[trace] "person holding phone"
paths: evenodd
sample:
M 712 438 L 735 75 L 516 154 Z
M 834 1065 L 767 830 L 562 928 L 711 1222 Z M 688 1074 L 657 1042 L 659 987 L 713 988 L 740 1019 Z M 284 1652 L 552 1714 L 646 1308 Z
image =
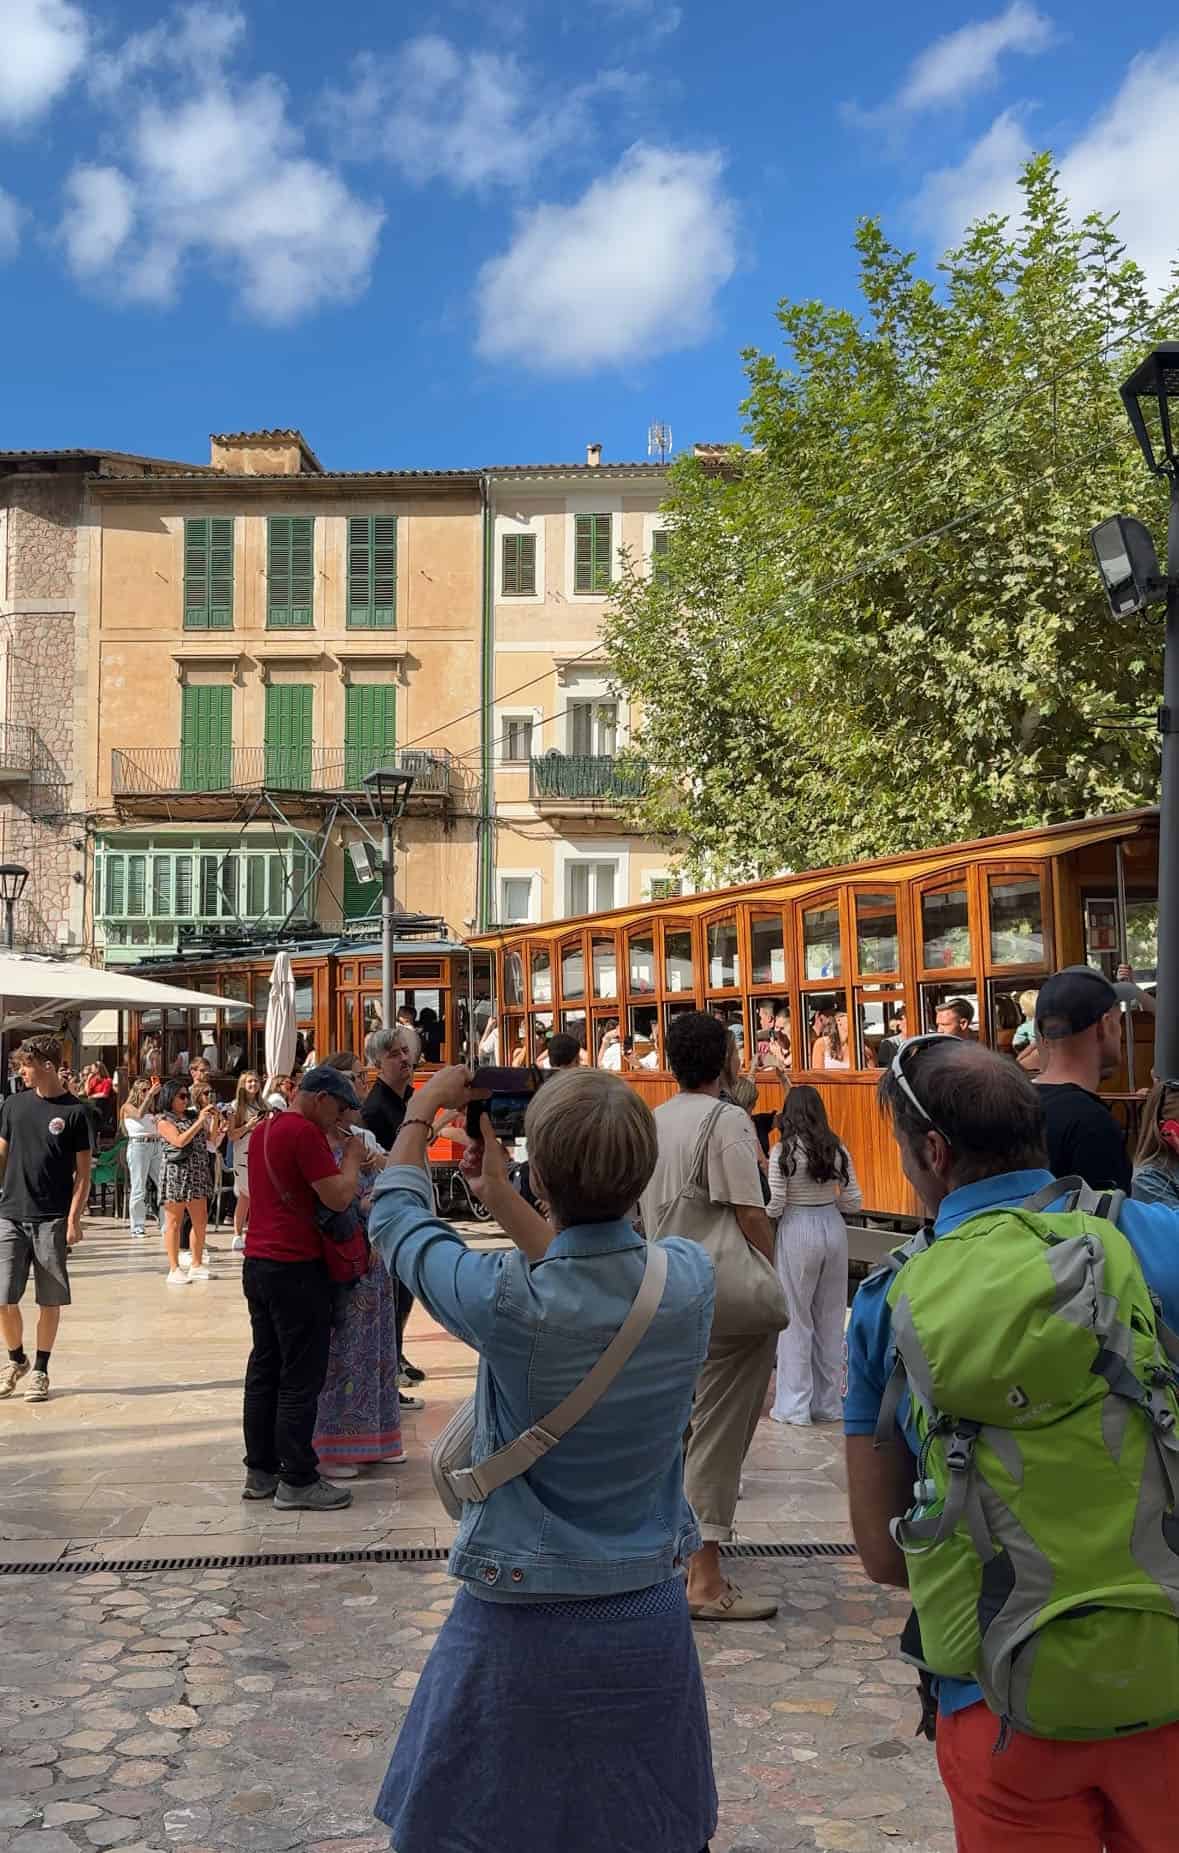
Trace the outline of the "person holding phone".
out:
M 375 1809 L 400 1853 L 501 1853 L 507 1821 L 514 1846 L 585 1853 L 642 1846 L 644 1853 L 702 1853 L 716 1825 L 717 1805 L 703 1688 L 680 1569 L 700 1541 L 683 1489 L 683 1439 L 711 1325 L 714 1293 L 712 1262 L 698 1243 L 668 1238 L 666 1283 L 654 1319 L 605 1393 L 528 1472 L 464 1508 L 449 1565 L 462 1587 L 419 1680 Z M 512 1251 L 476 1252 L 435 1215 L 425 1156 L 438 1113 L 469 1102 L 472 1082 L 462 1067 L 440 1071 L 415 1094 L 386 1168 L 375 1181 L 369 1233 L 379 1254 L 449 1332 L 477 1350 L 476 1464 L 543 1419 L 587 1376 L 628 1316 L 646 1272 L 648 1247 L 629 1217 L 654 1168 L 657 1150 L 652 1114 L 634 1089 L 608 1073 L 578 1066 L 547 1078 L 528 1105 L 524 1131 L 544 1218 L 518 1198 L 487 1115 L 464 1163 L 471 1184 L 513 1242 Z
M 218 1148 L 224 1137 L 224 1127 L 219 1110 L 211 1101 L 196 1111 L 187 1077 L 172 1077 L 161 1086 L 157 1128 L 162 1146 L 161 1201 L 168 1268 L 165 1284 L 176 1287 L 211 1278 L 205 1252 L 209 1192 L 211 1184 L 210 1150 Z M 186 1212 L 191 1226 L 191 1265 L 187 1271 L 180 1266 L 181 1233 Z

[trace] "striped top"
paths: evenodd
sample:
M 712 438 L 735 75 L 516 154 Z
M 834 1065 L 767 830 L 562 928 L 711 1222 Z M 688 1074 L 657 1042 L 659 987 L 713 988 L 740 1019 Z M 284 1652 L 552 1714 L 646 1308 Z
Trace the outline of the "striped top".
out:
M 804 1150 L 800 1144 L 795 1145 L 795 1168 L 792 1174 L 785 1170 L 783 1147 L 780 1142 L 770 1153 L 769 1174 L 771 1193 L 766 1214 L 775 1222 L 791 1210 L 836 1204 L 843 1210 L 854 1211 L 862 1209 L 863 1199 L 850 1154 L 843 1148 L 848 1167 L 848 1183 L 843 1187 L 832 1181 L 817 1182 L 810 1175 Z

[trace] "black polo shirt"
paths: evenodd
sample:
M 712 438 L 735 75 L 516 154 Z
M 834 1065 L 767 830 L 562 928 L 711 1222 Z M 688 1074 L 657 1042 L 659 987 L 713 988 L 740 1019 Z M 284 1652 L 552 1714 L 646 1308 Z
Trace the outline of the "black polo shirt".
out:
M 400 1096 L 379 1077 L 373 1085 L 361 1108 L 361 1121 L 387 1152 L 391 1149 L 405 1115 L 408 1100 L 412 1093 L 412 1083 L 408 1084 L 405 1096 Z

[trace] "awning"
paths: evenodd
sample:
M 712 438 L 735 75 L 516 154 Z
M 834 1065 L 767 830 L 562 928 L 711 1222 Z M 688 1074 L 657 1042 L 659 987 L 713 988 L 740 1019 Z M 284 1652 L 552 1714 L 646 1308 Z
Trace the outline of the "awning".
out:
M 0 953 L 0 1027 L 91 1009 L 213 1009 L 219 1011 L 249 1011 L 248 1004 L 137 977 L 119 970 L 92 967 L 75 961 L 58 960 L 34 954 Z

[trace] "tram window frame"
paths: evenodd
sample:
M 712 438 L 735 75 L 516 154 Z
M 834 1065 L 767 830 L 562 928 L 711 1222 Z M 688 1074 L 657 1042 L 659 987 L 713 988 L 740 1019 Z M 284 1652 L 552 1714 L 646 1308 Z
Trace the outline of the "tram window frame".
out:
M 909 1019 L 908 998 L 903 984 L 885 979 L 878 984 L 864 984 L 855 986 L 853 1008 L 849 1021 L 853 1033 L 857 1070 L 874 1074 L 879 1068 L 874 1049 L 869 1061 L 867 1037 L 862 1013 L 866 1006 L 882 1006 L 884 1013 L 884 1027 L 880 1042 L 884 1041 L 894 1034 L 901 1037 L 905 1035 Z M 892 1006 L 900 1006 L 903 1013 L 904 1027 L 896 1033 L 889 1028 L 889 1015 L 896 1014 Z
M 980 921 L 984 970 L 986 974 L 1051 973 L 1055 968 L 1055 938 L 1051 883 L 1048 866 L 1041 861 L 1027 862 L 1006 860 L 982 864 L 978 869 Z M 991 905 L 993 885 L 1013 881 L 1038 882 L 1040 894 L 1040 926 L 1041 954 L 1038 959 L 1000 960 L 994 957 Z
M 855 1068 L 854 1024 L 849 1010 L 853 986 L 848 976 L 806 979 L 805 917 L 817 911 L 833 912 L 837 915 L 840 974 L 851 972 L 849 929 L 850 920 L 849 893 L 847 886 L 833 886 L 798 899 L 793 906 L 793 950 L 798 982 L 789 995 L 792 1029 L 791 1073 L 847 1073 Z M 842 998 L 842 1009 L 849 1013 L 848 1067 L 831 1070 L 814 1068 L 812 1060 L 814 1037 L 811 1025 L 812 1001 L 817 998 L 831 999 L 833 1008 L 840 1008 L 838 1000 Z
M 781 905 L 751 904 L 739 911 L 744 915 L 748 945 L 748 960 L 749 982 L 744 989 L 749 997 L 756 998 L 766 995 L 775 996 L 785 995 L 790 989 L 790 934 L 789 911 Z M 781 976 L 759 979 L 756 975 L 754 944 L 754 932 L 756 924 L 774 921 L 778 923 L 782 961 Z
M 919 987 L 919 1033 L 933 1033 L 937 1031 L 936 1010 L 959 996 L 974 1005 L 973 1027 L 973 1036 L 962 1039 L 989 1045 L 989 1026 L 985 1013 L 985 991 L 983 983 L 972 974 L 966 973 L 928 983 L 923 982 Z M 937 992 L 945 993 L 940 1002 L 933 1001 Z
M 787 1072 L 795 1067 L 794 1027 L 795 1019 L 790 991 L 784 987 L 778 991 L 768 989 L 750 994 L 747 998 L 747 1047 L 751 1060 L 756 1057 L 760 1029 L 757 1016 L 762 1005 L 774 1007 L 775 1023 L 778 1015 L 785 1013 L 788 1024 L 789 1053 L 786 1060 Z M 760 1073 L 781 1073 L 776 1063 L 758 1062 L 755 1069 Z
M 850 937 L 855 983 L 868 987 L 891 981 L 899 987 L 902 981 L 905 951 L 905 913 L 901 891 L 896 884 L 880 883 L 855 885 L 849 889 L 848 902 Z M 879 899 L 891 901 L 895 926 L 896 961 L 892 966 L 869 969 L 861 964 L 860 943 L 861 939 L 859 902 L 867 899 Z
M 503 988 L 502 1013 L 505 1017 L 514 1008 L 518 1010 L 524 1008 L 525 990 L 524 952 L 526 942 L 519 940 L 504 948 L 502 956 Z
M 675 1000 L 696 999 L 699 993 L 702 953 L 700 936 L 692 919 L 684 916 L 673 916 L 657 923 L 657 955 L 656 972 L 659 998 Z M 691 972 L 691 983 L 687 986 L 671 984 L 672 974 L 668 950 L 668 937 L 687 937 Z
M 701 934 L 705 987 L 707 997 L 721 996 L 728 1000 L 743 994 L 742 977 L 742 944 L 741 925 L 737 909 L 730 906 L 704 917 L 701 922 Z M 714 980 L 710 935 L 721 931 L 731 931 L 733 945 L 732 958 L 733 978 L 731 984 Z M 717 962 L 723 967 L 723 955 Z
M 562 937 L 556 941 L 556 963 L 558 978 L 560 1007 L 563 1011 L 567 1005 L 578 1006 L 588 1004 L 589 998 L 588 989 L 589 975 L 585 931 L 579 931 Z M 582 976 L 580 991 L 566 990 L 566 959 L 577 955 L 581 958 Z
M 956 977 L 968 977 L 977 986 L 977 974 L 982 970 L 980 926 L 976 888 L 971 868 L 959 867 L 951 870 L 944 870 L 913 884 L 912 892 L 916 966 L 922 981 L 934 984 Z M 960 964 L 927 964 L 926 957 L 925 901 L 930 897 L 959 892 L 965 895 L 967 917 L 968 959 Z
M 836 888 L 798 900 L 796 907 L 796 965 L 799 992 L 819 990 L 847 990 L 850 973 L 847 890 Z M 806 919 L 816 913 L 834 913 L 837 925 L 836 940 L 839 967 L 834 971 L 811 978 L 808 974 L 806 951 Z
M 553 947 L 551 943 L 530 943 L 527 947 L 528 1008 L 551 1008 L 555 1000 Z M 538 990 L 537 979 L 547 977 L 547 995 Z M 538 960 L 546 962 L 540 971 L 536 968 Z
M 623 998 L 657 998 L 660 990 L 659 950 L 660 946 L 657 923 L 652 921 L 637 924 L 627 929 L 623 936 L 625 957 L 624 962 L 625 990 L 616 1001 L 621 1002 Z M 645 944 L 649 941 L 651 982 L 649 987 L 640 987 L 633 984 L 632 947 L 636 941 Z
M 625 994 L 620 966 L 619 950 L 621 935 L 615 931 L 591 930 L 589 934 L 589 951 L 588 968 L 591 1004 L 606 1003 L 620 1003 Z M 598 949 L 608 946 L 613 969 L 614 987 L 612 992 L 598 991 Z
M 521 1012 L 509 1013 L 505 1012 L 502 1019 L 502 1031 L 501 1046 L 502 1066 L 526 1066 L 527 1056 L 524 1063 L 514 1063 L 512 1058 L 521 1044 L 520 1030 L 524 1030 L 523 1045 L 526 1051 L 529 1045 L 526 1015 Z

